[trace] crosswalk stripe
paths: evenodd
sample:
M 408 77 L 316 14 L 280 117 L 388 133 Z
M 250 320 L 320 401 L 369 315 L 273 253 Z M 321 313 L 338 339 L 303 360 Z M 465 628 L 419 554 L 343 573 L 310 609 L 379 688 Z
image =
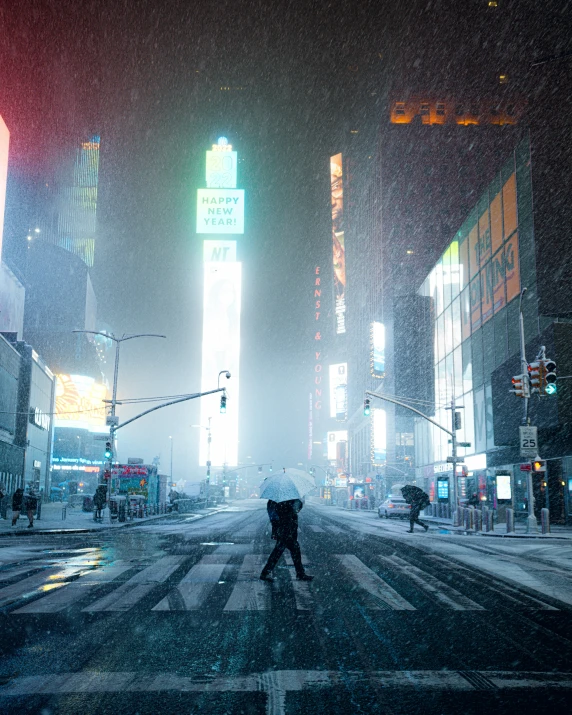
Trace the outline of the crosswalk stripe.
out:
M 359 587 L 365 590 L 373 599 L 375 604 L 375 608 L 399 610 L 417 610 L 411 604 L 402 597 L 388 584 L 364 564 L 360 559 L 353 555 L 336 555 L 336 557 L 344 568 L 354 580 L 358 583 Z
M 393 555 L 389 557 L 377 556 L 377 560 L 388 568 L 397 570 L 411 579 L 416 585 L 439 601 L 441 605 L 454 610 L 486 610 L 486 609 L 458 591 L 431 575 L 414 566 L 398 556 Z
M 258 579 L 267 557 L 260 555 L 246 554 L 239 571 L 237 582 L 224 608 L 225 612 L 260 610 L 268 610 L 270 607 L 270 593 L 269 584 L 263 582 Z
M 86 612 L 109 611 L 116 612 L 127 611 L 154 589 L 158 583 L 166 581 L 169 577 L 180 565 L 186 557 L 180 556 L 165 556 L 138 573 L 121 586 L 82 610 Z
M 151 610 L 156 611 L 184 611 L 197 610 L 205 603 L 207 598 L 218 582 L 230 558 L 230 554 L 219 553 L 204 556 L 198 564 L 194 565 L 175 588 Z
M 326 533 L 324 529 L 317 525 L 308 525 L 308 529 L 309 527 L 313 532 L 318 533 Z
M 297 580 L 295 571 L 293 568 L 294 564 L 290 554 L 285 554 L 284 557 L 288 565 L 294 593 L 297 610 L 305 611 L 309 611 L 313 610 L 315 604 L 312 592 L 311 592 L 309 583 Z M 304 556 L 302 560 L 304 566 L 308 565 Z
M 331 525 L 327 525 L 326 528 L 327 530 L 336 535 L 343 533 L 343 530 L 335 526 Z
M 10 585 L 0 589 L 0 607 L 7 606 L 22 598 L 37 595 L 41 591 L 47 592 L 52 589 L 59 588 L 65 584 L 63 578 L 67 578 L 83 570 L 79 567 L 72 569 L 62 569 L 54 567 L 36 574 Z
M 50 592 L 43 597 L 14 611 L 14 613 L 55 613 L 68 608 L 88 594 L 100 587 L 102 583 L 110 582 L 133 567 L 130 562 L 115 562 L 110 565 L 94 572 L 90 572 L 76 581 L 64 584 L 62 588 Z

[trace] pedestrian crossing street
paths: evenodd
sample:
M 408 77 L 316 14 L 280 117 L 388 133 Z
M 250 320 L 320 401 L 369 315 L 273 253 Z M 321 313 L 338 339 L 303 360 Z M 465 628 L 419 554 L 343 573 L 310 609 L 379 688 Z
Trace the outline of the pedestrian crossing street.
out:
M 253 544 L 208 544 L 214 551 L 198 557 L 157 553 L 154 561 L 147 563 L 119 560 L 108 562 L 90 558 L 90 552 L 55 563 L 41 558 L 4 564 L 0 569 L 0 609 L 15 614 L 47 614 L 60 613 L 72 608 L 85 613 L 123 613 L 137 607 L 154 612 L 176 612 L 221 609 L 225 614 L 271 611 L 277 602 L 276 594 L 291 595 L 297 612 L 310 612 L 329 605 L 332 587 L 347 592 L 347 599 L 370 611 L 417 611 L 431 608 L 459 611 L 482 611 L 501 606 L 518 610 L 559 610 L 554 604 L 509 585 L 485 578 L 460 564 L 454 564 L 438 556 L 432 557 L 431 566 L 421 567 L 398 555 L 370 555 L 367 566 L 356 554 L 335 554 L 329 557 L 326 564 L 305 562 L 315 579 L 312 583 L 297 581 L 289 553 L 281 560 L 273 585 L 258 579 L 268 554 L 253 553 Z M 451 574 L 460 590 L 450 584 Z

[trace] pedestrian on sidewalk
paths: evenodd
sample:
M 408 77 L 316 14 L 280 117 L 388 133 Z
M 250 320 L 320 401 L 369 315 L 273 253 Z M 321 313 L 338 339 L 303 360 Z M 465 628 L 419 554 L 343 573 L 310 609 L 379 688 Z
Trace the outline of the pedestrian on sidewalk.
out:
M 413 533 L 415 523 L 422 527 L 427 531 L 429 526 L 419 520 L 420 511 L 428 506 L 430 502 L 429 496 L 421 489 L 413 485 L 407 485 L 401 489 L 401 491 L 405 501 L 411 505 L 410 516 L 410 528 L 408 533 Z
M 93 499 L 95 512 L 94 515 L 94 520 L 97 521 L 102 520 L 102 510 L 105 506 L 106 500 L 107 489 L 105 485 L 99 485 L 96 489 Z
M 28 492 L 24 497 L 24 503 L 29 523 L 27 528 L 33 528 L 34 524 L 34 516 L 37 506 L 37 497 L 33 488 L 30 488 Z
M 300 546 L 297 539 L 298 523 L 298 514 L 304 505 L 300 499 L 295 499 L 277 503 L 273 502 L 272 512 L 277 515 L 276 524 L 272 529 L 277 542 L 269 558 L 260 575 L 260 579 L 266 581 L 274 581 L 270 575 L 286 548 L 289 550 L 295 567 L 297 580 L 310 581 L 314 578 L 305 573 L 302 562 Z M 268 510 L 270 515 L 270 507 Z
M 16 489 L 13 495 L 12 502 L 12 526 L 16 526 L 21 510 L 22 510 L 24 493 L 23 489 L 20 487 Z

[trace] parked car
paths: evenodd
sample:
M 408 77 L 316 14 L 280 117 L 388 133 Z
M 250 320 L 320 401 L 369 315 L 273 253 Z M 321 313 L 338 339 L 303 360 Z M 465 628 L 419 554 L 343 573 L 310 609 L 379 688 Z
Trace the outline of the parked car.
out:
M 378 507 L 378 514 L 380 518 L 391 518 L 389 517 L 409 518 L 411 506 L 402 497 L 390 496 Z

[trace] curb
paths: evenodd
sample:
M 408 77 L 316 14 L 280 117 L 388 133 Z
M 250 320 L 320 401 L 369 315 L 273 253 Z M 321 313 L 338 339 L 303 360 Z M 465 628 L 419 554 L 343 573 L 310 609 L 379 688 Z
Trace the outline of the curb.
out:
M 140 526 L 155 520 L 160 519 L 169 518 L 175 516 L 182 516 L 182 514 L 176 512 L 171 514 L 155 515 L 138 522 L 131 522 L 111 527 L 103 527 L 81 528 L 72 527 L 68 529 L 59 527 L 52 529 L 35 529 L 29 530 L 24 526 L 25 530 L 0 532 L 0 538 L 5 536 L 14 537 L 25 537 L 37 535 L 51 535 L 58 534 L 67 535 L 93 533 L 106 533 L 113 532 L 120 529 Z M 225 509 L 220 509 L 206 514 L 196 514 L 193 520 L 205 518 L 218 513 Z

